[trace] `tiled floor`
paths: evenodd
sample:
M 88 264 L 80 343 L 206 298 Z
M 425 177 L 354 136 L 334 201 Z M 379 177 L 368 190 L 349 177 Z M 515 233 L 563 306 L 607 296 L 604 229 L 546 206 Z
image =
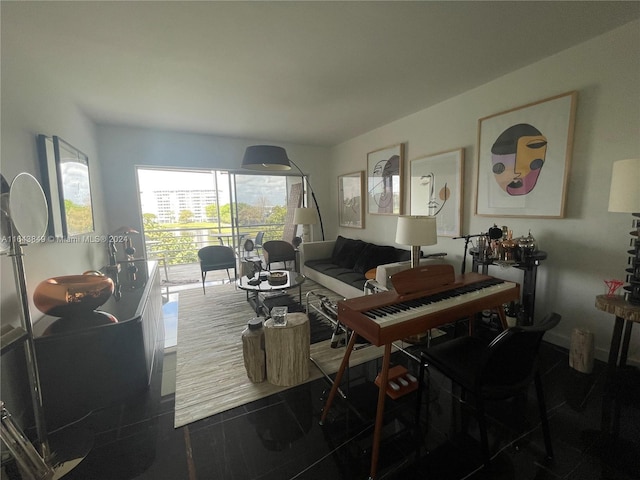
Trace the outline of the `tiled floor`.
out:
M 371 383 L 377 372 L 376 361 L 351 370 L 347 390 L 349 402 L 339 401 L 334 405 L 324 426 L 319 426 L 319 418 L 328 386 L 327 381 L 319 380 L 177 429 L 173 428 L 174 397 L 170 382 L 162 386 L 161 368 L 155 376 L 149 391 L 111 408 L 95 413 L 77 426 L 93 433 L 94 442 L 89 454 L 65 479 L 117 480 L 132 479 L 203 480 L 364 479 L 368 477 L 372 430 L 377 388 Z M 542 348 L 541 361 L 555 454 L 554 461 L 546 461 L 535 400 L 531 391 L 523 426 L 520 417 L 512 414 L 510 402 L 495 403 L 490 408 L 489 437 L 495 455 L 492 471 L 482 470 L 475 422 L 471 419 L 467 435 L 460 427 L 468 409 L 459 406 L 450 384 L 434 370 L 431 374 L 430 406 L 429 433 L 418 432 L 414 423 L 415 395 L 411 394 L 398 401 L 387 401 L 386 423 L 378 478 L 391 479 L 609 479 L 624 480 L 640 477 L 640 400 L 621 409 L 619 440 L 614 443 L 603 442 L 599 434 L 605 366 L 598 361 L 592 375 L 580 374 L 569 368 L 567 351 L 545 344 Z M 393 362 L 405 364 L 415 373 L 416 365 L 408 364 L 405 356 L 394 353 Z M 168 353 L 163 363 L 170 372 L 173 353 Z M 639 386 L 637 372 L 629 384 Z

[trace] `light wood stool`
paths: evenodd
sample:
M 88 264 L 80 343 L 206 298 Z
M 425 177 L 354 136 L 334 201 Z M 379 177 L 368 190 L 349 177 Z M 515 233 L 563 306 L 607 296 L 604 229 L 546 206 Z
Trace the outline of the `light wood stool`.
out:
M 307 379 L 309 375 L 310 343 L 310 327 L 307 315 L 303 313 L 287 313 L 287 326 L 274 326 L 273 319 L 269 319 L 264 323 L 267 379 L 270 383 L 280 386 L 290 386 L 298 384 Z

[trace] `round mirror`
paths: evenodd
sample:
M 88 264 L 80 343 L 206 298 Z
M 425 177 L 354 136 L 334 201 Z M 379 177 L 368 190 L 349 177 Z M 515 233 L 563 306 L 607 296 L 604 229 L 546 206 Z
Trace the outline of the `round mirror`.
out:
M 9 215 L 17 231 L 13 234 L 19 234 L 25 242 L 30 243 L 38 241 L 46 234 L 48 222 L 48 208 L 46 198 L 42 189 L 35 177 L 27 173 L 19 173 L 12 182 L 9 193 Z
M 9 210 L 9 195 L 10 187 L 4 176 L 0 173 L 0 253 L 8 251 L 10 247 L 9 237 L 10 233 L 8 212 Z

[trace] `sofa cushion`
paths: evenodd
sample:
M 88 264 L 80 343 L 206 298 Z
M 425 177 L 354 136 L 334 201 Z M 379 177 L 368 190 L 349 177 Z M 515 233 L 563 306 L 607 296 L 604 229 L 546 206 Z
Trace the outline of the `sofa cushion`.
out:
M 361 240 L 347 239 L 343 237 L 338 237 L 331 260 L 337 265 L 344 268 L 352 269 L 360 252 L 362 251 L 366 243 Z
M 337 265 L 333 263 L 331 259 L 320 259 L 318 260 L 312 260 L 305 262 L 305 266 L 312 268 L 317 271 L 336 278 L 340 274 L 345 273 L 352 272 L 352 269 L 348 269 Z
M 369 243 L 362 249 L 357 258 L 353 267 L 354 271 L 359 272 L 363 274 L 379 265 L 396 262 L 399 255 L 400 249 L 390 246 L 381 246 Z
M 339 280 L 360 290 L 363 290 L 365 284 L 367 279 L 361 273 L 351 270 L 347 270 L 338 274 L 334 278 Z

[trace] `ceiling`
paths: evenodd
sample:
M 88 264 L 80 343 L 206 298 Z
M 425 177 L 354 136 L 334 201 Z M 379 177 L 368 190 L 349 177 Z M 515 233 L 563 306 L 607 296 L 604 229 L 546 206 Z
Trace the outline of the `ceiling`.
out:
M 128 125 L 323 146 L 331 146 L 452 97 L 640 17 L 640 2 L 574 1 L 460 2 L 456 1 L 322 2 L 161 1 L 113 2 L 80 1 L 2 2 L 1 7 L 2 67 L 41 76 L 58 92 L 67 92 L 85 113 L 98 123 Z

